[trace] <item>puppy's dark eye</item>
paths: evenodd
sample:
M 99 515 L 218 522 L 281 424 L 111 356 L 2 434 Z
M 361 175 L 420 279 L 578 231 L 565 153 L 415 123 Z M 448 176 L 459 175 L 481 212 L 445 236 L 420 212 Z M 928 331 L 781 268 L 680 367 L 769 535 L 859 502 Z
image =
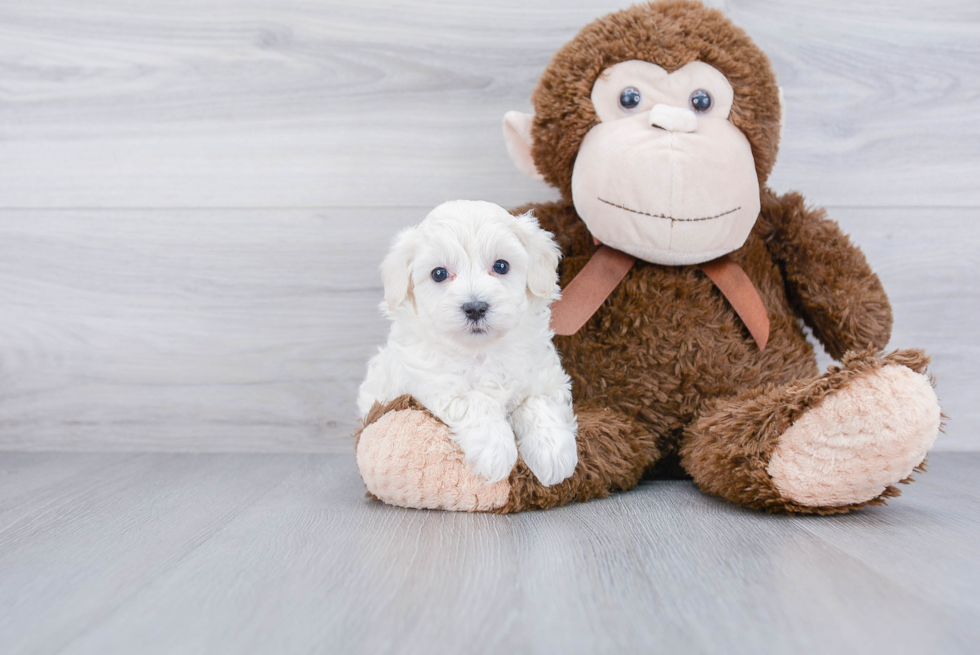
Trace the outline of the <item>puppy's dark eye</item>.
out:
M 448 277 L 448 271 L 442 267 L 438 267 L 433 269 L 431 273 L 431 277 L 435 282 L 439 283 L 445 281 Z
M 627 111 L 631 111 L 638 107 L 642 99 L 640 91 L 634 87 L 627 87 L 621 91 L 619 103 L 622 108 Z
M 493 272 L 494 272 L 500 275 L 504 275 L 508 273 L 509 269 L 509 265 L 507 261 L 503 260 L 497 260 L 493 266 Z
M 690 99 L 690 103 L 693 110 L 700 113 L 705 113 L 712 107 L 712 99 L 709 93 L 699 89 L 692 93 Z

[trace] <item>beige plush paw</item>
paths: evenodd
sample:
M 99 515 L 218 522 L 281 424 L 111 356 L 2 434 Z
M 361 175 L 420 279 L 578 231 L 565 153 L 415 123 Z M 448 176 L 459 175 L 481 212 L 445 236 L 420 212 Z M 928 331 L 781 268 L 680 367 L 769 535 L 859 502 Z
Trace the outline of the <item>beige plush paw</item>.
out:
M 922 462 L 937 436 L 940 427 L 941 413 L 937 397 L 927 378 L 904 366 L 888 365 L 853 381 L 801 417 L 782 435 L 766 469 L 780 494 L 802 505 L 836 507 L 869 501 L 882 494 L 885 488 L 908 477 L 916 466 Z
M 506 504 L 510 488 L 507 478 L 491 485 L 467 467 L 462 451 L 450 438 L 448 428 L 424 411 L 405 409 L 387 413 L 362 431 L 357 448 L 357 464 L 368 491 L 384 502 L 405 507 L 462 511 L 490 511 Z

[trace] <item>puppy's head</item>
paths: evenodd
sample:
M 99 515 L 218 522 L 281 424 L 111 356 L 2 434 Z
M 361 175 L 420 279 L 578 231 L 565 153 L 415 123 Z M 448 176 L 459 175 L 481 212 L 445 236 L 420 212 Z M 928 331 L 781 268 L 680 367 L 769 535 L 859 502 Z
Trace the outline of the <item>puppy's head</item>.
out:
M 475 201 L 452 201 L 436 207 L 421 224 L 400 233 L 382 266 L 388 315 L 393 319 L 414 319 L 432 335 L 445 335 L 461 345 L 475 347 L 500 337 L 517 326 L 526 312 L 546 307 L 557 294 L 557 267 L 560 251 L 549 233 L 541 229 L 530 213 L 515 217 L 493 203 Z

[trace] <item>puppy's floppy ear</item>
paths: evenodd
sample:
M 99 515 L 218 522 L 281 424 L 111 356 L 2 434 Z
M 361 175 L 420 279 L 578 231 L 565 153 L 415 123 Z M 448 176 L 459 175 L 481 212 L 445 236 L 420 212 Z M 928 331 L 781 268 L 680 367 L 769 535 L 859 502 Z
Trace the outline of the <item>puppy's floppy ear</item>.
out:
M 527 286 L 530 293 L 540 298 L 547 299 L 552 299 L 555 294 L 558 279 L 557 268 L 561 253 L 558 245 L 551 234 L 540 227 L 532 212 L 515 216 L 514 230 L 517 236 L 529 254 L 529 262 L 527 276 Z
M 384 296 L 390 312 L 411 299 L 414 286 L 411 276 L 411 268 L 420 239 L 420 235 L 416 227 L 410 227 L 403 230 L 397 235 L 389 252 L 381 266 L 384 285 Z

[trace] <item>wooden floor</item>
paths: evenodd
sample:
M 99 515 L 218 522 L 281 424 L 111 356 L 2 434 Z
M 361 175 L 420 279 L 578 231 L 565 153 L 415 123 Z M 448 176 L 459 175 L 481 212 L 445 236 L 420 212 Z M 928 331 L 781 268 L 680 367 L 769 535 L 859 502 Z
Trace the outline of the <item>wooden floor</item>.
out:
M 686 482 L 648 482 L 633 492 L 586 504 L 514 516 L 476 515 L 405 510 L 366 500 L 351 456 L 323 454 L 0 453 L 0 653 L 424 653 L 765 652 L 976 653 L 980 630 L 980 453 L 938 453 L 928 472 L 889 505 L 846 516 L 792 518 L 751 513 L 703 495 Z

